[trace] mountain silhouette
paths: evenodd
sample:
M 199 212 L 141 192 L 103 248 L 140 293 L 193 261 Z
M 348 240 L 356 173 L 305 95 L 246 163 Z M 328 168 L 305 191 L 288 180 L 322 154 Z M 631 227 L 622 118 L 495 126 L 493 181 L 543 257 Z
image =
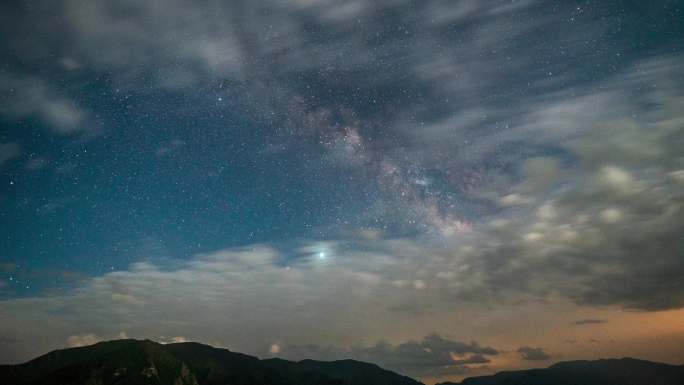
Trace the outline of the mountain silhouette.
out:
M 193 342 L 162 344 L 147 340 L 128 339 L 102 342 L 89 346 L 54 351 L 23 364 L 15 365 L 0 365 L 0 384 L 5 385 L 290 385 L 423 385 L 417 381 L 382 368 L 374 364 L 352 360 L 326 361 L 306 360 L 295 362 L 277 358 L 265 359 Z M 684 385 L 684 367 L 628 358 L 590 361 L 572 361 L 556 363 L 548 368 L 501 372 L 491 376 L 473 377 L 463 380 L 459 385 Z M 455 383 L 445 382 L 437 385 L 458 385 Z
M 630 358 L 604 359 L 593 361 L 570 361 L 557 363 L 545 369 L 535 369 L 515 371 L 504 371 L 494 375 L 468 378 L 459 383 L 445 382 L 437 385 L 588 385 L 684 385 L 684 366 L 671 365 Z
M 0 366 L 0 384 L 7 385 L 157 385 L 363 385 L 421 385 L 420 382 L 381 368 L 377 365 L 351 360 L 326 362 L 310 360 L 296 362 L 280 359 L 261 359 L 251 356 L 194 342 L 167 344 L 129 339 L 103 342 L 88 346 L 54 351 L 23 364 Z

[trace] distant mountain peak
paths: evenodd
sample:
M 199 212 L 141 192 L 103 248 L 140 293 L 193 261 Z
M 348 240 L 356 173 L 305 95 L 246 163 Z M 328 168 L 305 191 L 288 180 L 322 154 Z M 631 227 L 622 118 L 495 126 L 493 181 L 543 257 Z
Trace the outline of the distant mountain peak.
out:
M 494 375 L 466 378 L 459 384 L 465 385 L 606 385 L 684 385 L 684 366 L 672 365 L 627 357 L 592 360 L 579 360 L 559 362 L 547 368 L 500 372 Z M 458 385 L 454 383 L 446 382 L 438 385 Z
M 79 384 L 124 385 L 338 385 L 422 385 L 419 382 L 384 369 L 374 364 L 351 360 L 343 360 L 330 362 L 310 360 L 295 362 L 282 359 L 271 359 L 261 360 L 256 357 L 195 342 L 162 344 L 149 340 L 124 339 L 100 342 L 89 346 L 56 350 L 23 364 L 0 366 L 0 384 L 25 385 Z

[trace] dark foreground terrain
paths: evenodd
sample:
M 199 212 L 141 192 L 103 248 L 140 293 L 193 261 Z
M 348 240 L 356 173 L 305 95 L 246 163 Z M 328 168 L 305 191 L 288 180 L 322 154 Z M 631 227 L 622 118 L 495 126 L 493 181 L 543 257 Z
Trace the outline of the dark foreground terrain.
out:
M 5 385 L 133 385 L 361 385 L 421 385 L 418 381 L 381 368 L 377 365 L 351 360 L 344 360 L 328 362 L 309 360 L 296 362 L 279 359 L 259 359 L 255 357 L 197 343 L 180 343 L 163 345 L 149 340 L 118 340 L 98 343 L 90 346 L 54 351 L 23 364 L 0 366 L 0 384 Z M 684 385 L 684 367 L 625 358 L 607 360 L 562 362 L 545 369 L 502 372 L 492 376 L 475 377 L 464 380 L 461 385 Z

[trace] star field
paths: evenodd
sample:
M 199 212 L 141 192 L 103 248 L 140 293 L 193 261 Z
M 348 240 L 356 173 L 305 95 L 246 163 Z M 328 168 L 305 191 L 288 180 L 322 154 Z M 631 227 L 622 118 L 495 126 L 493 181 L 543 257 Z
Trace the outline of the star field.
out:
M 640 4 L 624 1 L 333 1 L 188 2 L 169 0 L 108 2 L 71 0 L 60 3 L 9 1 L 0 8 L 0 361 L 21 362 L 44 348 L 129 336 L 169 341 L 178 338 L 203 341 L 262 356 L 369 359 L 429 382 L 565 358 L 629 355 L 675 362 L 684 360 L 682 324 L 684 256 L 683 64 L 684 8 L 679 0 Z M 642 322 L 662 325 L 644 333 L 629 332 L 629 326 Z M 659 352 L 647 347 L 662 339 L 669 341 Z M 412 359 L 427 363 L 420 368 L 403 365 Z M 21 332 L 28 325 L 40 332 Z

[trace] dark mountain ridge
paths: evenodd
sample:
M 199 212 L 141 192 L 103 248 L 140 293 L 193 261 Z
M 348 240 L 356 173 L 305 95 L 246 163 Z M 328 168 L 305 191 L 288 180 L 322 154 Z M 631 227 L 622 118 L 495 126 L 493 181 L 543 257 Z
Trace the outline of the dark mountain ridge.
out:
M 588 385 L 684 385 L 684 365 L 673 365 L 629 358 L 603 359 L 592 361 L 572 361 L 560 362 L 544 369 L 534 369 L 514 371 L 503 371 L 494 375 L 468 378 L 459 383 L 445 382 L 437 385 Z
M 423 385 L 417 381 L 382 368 L 374 364 L 349 359 L 329 362 L 312 360 L 292 361 L 277 358 L 265 359 L 193 342 L 162 344 L 147 340 L 129 340 L 101 342 L 90 346 L 53 351 L 23 364 L 15 365 L 0 365 L 0 384 L 7 385 L 270 385 Z M 572 361 L 556 363 L 548 368 L 501 372 L 494 375 L 466 378 L 460 385 L 684 385 L 684 366 L 671 365 L 628 358 L 590 361 Z M 438 385 L 458 385 L 446 382 Z
M 82 385 L 228 385 L 361 385 L 365 384 L 384 385 L 423 385 L 417 381 L 368 363 L 352 360 L 344 360 L 327 362 L 311 360 L 296 362 L 280 359 L 261 359 L 251 356 L 194 342 L 167 344 L 160 344 L 152 341 L 128 339 L 96 343 L 90 346 L 53 351 L 23 364 L 15 365 L 0 365 L 0 384 L 5 385 Z

